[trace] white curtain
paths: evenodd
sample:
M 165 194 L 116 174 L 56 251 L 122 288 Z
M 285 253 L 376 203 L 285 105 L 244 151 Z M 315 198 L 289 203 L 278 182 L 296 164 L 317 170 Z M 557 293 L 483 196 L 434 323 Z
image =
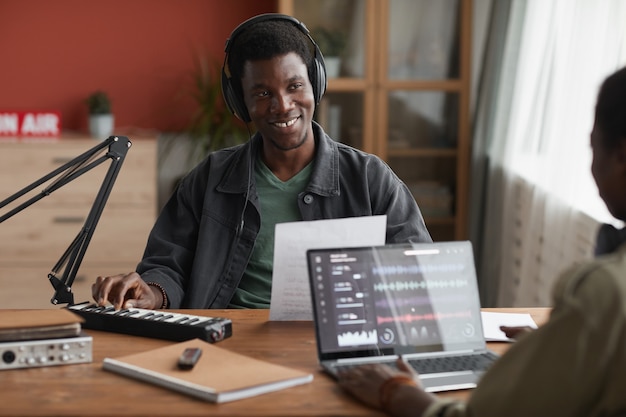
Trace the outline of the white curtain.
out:
M 508 24 L 499 26 L 497 21 L 492 22 L 492 28 L 501 32 L 489 36 L 500 36 L 501 45 L 499 60 L 486 58 L 481 90 L 491 92 L 479 98 L 474 135 L 475 141 L 489 165 L 485 183 L 484 205 L 472 205 L 483 217 L 481 235 L 479 267 L 482 300 L 484 306 L 550 306 L 550 289 L 559 272 L 571 263 L 592 256 L 597 223 L 612 220 L 598 194 L 590 172 L 591 155 L 589 140 L 597 91 L 602 80 L 609 74 L 626 64 L 626 0 L 511 0 L 499 11 Z

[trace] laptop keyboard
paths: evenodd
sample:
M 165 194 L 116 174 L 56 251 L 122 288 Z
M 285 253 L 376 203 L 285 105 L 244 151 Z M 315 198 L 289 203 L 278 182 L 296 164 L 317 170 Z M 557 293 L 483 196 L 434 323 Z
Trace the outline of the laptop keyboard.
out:
M 415 371 L 421 374 L 425 374 L 446 372 L 469 371 L 486 371 L 492 363 L 496 360 L 498 356 L 491 352 L 485 352 L 478 354 L 455 356 L 450 356 L 433 358 L 413 359 L 408 359 L 407 362 Z
M 478 354 L 440 357 L 412 359 L 406 359 L 406 361 L 414 370 L 420 374 L 427 374 L 447 372 L 472 371 L 485 371 L 499 356 L 492 352 L 485 352 Z M 363 364 L 336 364 L 332 367 L 335 371 L 361 365 Z M 386 362 L 384 363 L 395 369 L 395 361 Z

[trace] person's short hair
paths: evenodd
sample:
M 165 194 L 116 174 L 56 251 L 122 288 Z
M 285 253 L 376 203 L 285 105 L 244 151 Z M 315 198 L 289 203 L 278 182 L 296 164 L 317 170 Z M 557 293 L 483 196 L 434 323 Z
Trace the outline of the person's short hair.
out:
M 601 87 L 599 92 L 595 110 L 595 121 L 596 127 L 600 129 L 605 146 L 610 149 L 618 145 L 620 141 L 626 140 L 626 66 L 606 78 Z
M 240 34 L 233 40 L 228 57 L 228 64 L 233 80 L 241 80 L 243 76 L 244 66 L 247 61 L 265 60 L 292 52 L 298 54 L 307 67 L 310 81 L 313 81 L 313 61 L 314 53 L 311 42 L 305 34 L 292 23 L 286 20 L 266 20 L 252 25 Z

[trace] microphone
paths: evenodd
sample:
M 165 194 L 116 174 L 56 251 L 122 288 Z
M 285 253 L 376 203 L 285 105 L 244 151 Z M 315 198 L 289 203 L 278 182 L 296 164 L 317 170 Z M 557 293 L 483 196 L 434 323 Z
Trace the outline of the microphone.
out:
M 110 159 L 111 163 L 93 204 L 83 226 L 75 238 L 48 275 L 50 281 L 55 291 L 51 300 L 51 304 L 67 303 L 73 306 L 74 302 L 71 287 L 111 191 L 127 152 L 132 145 L 128 138 L 123 136 L 110 136 L 110 137 L 48 174 L 4 200 L 0 202 L 0 209 L 17 200 L 41 185 L 47 183 L 57 176 L 43 191 L 0 216 L 0 223 L 18 213 L 97 166 Z M 57 278 L 58 271 L 65 266 L 65 268 L 61 279 Z M 108 146 L 108 151 L 103 155 L 98 156 Z

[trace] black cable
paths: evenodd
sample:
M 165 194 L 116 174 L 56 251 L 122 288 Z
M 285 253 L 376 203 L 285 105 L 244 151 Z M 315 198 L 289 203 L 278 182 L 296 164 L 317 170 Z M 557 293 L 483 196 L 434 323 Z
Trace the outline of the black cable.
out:
M 237 242 L 243 230 L 243 228 L 245 223 L 244 219 L 245 211 L 247 207 L 249 198 L 249 194 L 251 186 L 252 166 L 252 143 L 251 141 L 253 136 L 248 123 L 246 123 L 246 127 L 248 132 L 249 139 L 248 140 L 248 176 L 246 192 L 244 196 L 244 206 L 241 213 L 240 218 L 240 222 L 238 226 L 237 235 Z

